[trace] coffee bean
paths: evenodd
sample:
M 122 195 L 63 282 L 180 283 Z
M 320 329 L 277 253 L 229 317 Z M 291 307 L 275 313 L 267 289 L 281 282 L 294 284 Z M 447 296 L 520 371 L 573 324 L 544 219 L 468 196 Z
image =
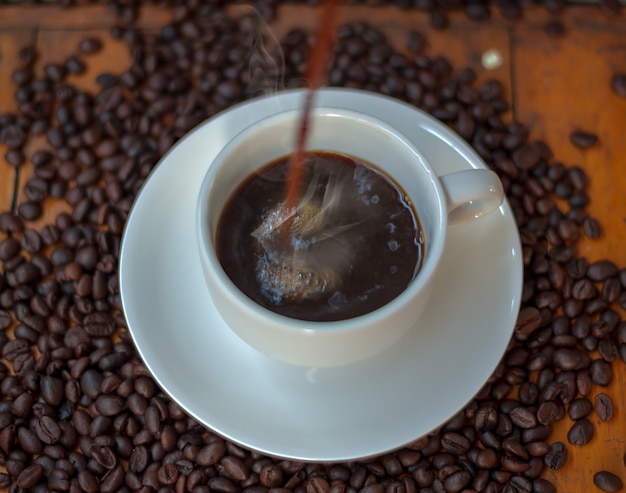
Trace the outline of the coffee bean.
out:
M 34 432 L 27 428 L 21 427 L 17 429 L 17 440 L 20 446 L 26 452 L 30 454 L 39 454 L 43 449 L 42 443 Z
M 561 442 L 556 442 L 551 445 L 549 450 L 544 457 L 544 461 L 546 465 L 552 469 L 559 469 L 565 465 L 567 461 L 568 457 L 568 451 L 566 446 Z
M 22 147 L 26 140 L 26 134 L 20 126 L 16 124 L 11 124 L 3 127 L 0 133 L 0 141 L 9 148 L 13 149 Z
M 17 477 L 16 484 L 21 488 L 28 489 L 34 487 L 38 483 L 44 472 L 42 466 L 38 464 L 32 464 L 19 473 L 19 476 Z
M 614 413 L 613 401 L 606 393 L 600 393 L 595 396 L 594 401 L 594 407 L 595 411 L 599 418 L 603 421 L 609 421 L 612 417 Z
M 0 475 L 0 488 L 8 488 L 11 484 L 11 478 L 8 473 L 1 472 Z
M 7 311 L 0 309 L 0 331 L 4 331 L 6 329 L 10 326 L 12 322 L 12 318 L 10 314 Z
M 65 62 L 65 67 L 69 73 L 74 74 L 81 74 L 85 72 L 86 68 L 85 64 L 78 57 L 74 56 L 70 56 Z
M 513 423 L 521 428 L 525 429 L 529 429 L 535 427 L 537 423 L 537 419 L 533 412 L 526 408 L 520 406 L 513 409 L 509 414 L 510 419 Z
M 610 492 L 615 492 L 619 491 L 623 489 L 623 483 L 619 476 L 609 471 L 600 471 L 595 473 L 593 477 L 593 482 L 596 487 L 603 491 Z
M 237 481 L 244 481 L 248 478 L 250 474 L 246 465 L 240 458 L 232 456 L 224 456 L 220 462 L 228 476 Z
M 581 130 L 576 130 L 570 133 L 570 141 L 577 147 L 582 149 L 586 149 L 591 147 L 597 144 L 599 139 L 597 135 L 592 133 Z
M 622 74 L 615 74 L 611 79 L 610 86 L 614 93 L 618 96 L 622 98 L 626 98 L 626 75 Z
M 95 493 L 99 490 L 99 485 L 98 481 L 96 477 L 90 470 L 86 469 L 81 469 L 78 473 L 77 477 L 79 485 L 85 492 L 90 493 Z
M 460 470 L 448 476 L 444 479 L 443 484 L 445 491 L 452 493 L 458 493 L 464 489 L 470 482 L 472 478 L 471 474 L 467 471 L 463 470 Z
M 281 469 L 277 466 L 273 464 L 268 464 L 261 469 L 259 473 L 259 478 L 261 483 L 265 486 L 271 488 L 278 487 L 283 481 L 283 473 Z
M 38 421 L 38 425 L 36 429 L 37 435 L 42 442 L 46 444 L 53 444 L 57 442 L 61 437 L 61 430 L 57 423 L 49 416 L 42 416 Z
M 539 310 L 534 307 L 525 307 L 520 310 L 515 328 L 515 334 L 518 339 L 524 340 L 540 326 L 541 318 Z
M 42 396 L 47 403 L 53 406 L 57 406 L 62 402 L 64 395 L 64 383 L 58 378 L 47 375 L 42 377 L 40 385 Z
M 546 480 L 542 478 L 537 478 L 533 480 L 533 493 L 555 493 L 556 489 L 553 484 Z
M 91 455 L 97 463 L 105 469 L 110 470 L 117 464 L 117 459 L 113 451 L 110 446 L 103 443 L 104 444 L 95 444 L 92 446 L 90 451 Z
M 406 49 L 413 53 L 417 54 L 421 52 L 424 48 L 426 44 L 426 38 L 421 32 L 417 31 L 410 31 L 405 38 L 405 45 Z
M 540 152 L 533 146 L 531 144 L 521 147 L 514 152 L 512 157 L 515 164 L 520 168 L 524 170 L 529 170 L 537 164 L 541 158 Z
M 597 385 L 602 386 L 608 386 L 612 382 L 613 378 L 613 371 L 610 363 L 602 359 L 598 359 L 591 362 L 589 369 L 589 373 L 592 381 Z
M 112 469 L 103 476 L 102 481 L 100 485 L 100 491 L 104 493 L 111 493 L 117 490 L 123 484 L 124 480 L 124 470 L 122 465 L 118 464 L 115 468 Z
M 583 445 L 589 442 L 593 437 L 594 433 L 594 429 L 592 423 L 586 419 L 582 419 L 575 422 L 572 426 L 568 432 L 567 437 L 569 443 L 576 445 Z
M 81 40 L 78 46 L 79 51 L 85 54 L 91 54 L 99 52 L 102 48 L 103 44 L 101 40 L 97 38 L 88 37 L 90 38 L 85 38 Z
M 537 410 L 537 420 L 540 424 L 545 425 L 549 425 L 562 418 L 564 412 L 563 407 L 556 403 L 551 401 L 546 401 L 541 404 Z
M 28 201 L 22 203 L 17 206 L 17 211 L 20 216 L 26 220 L 31 221 L 38 219 L 42 214 L 42 207 L 41 202 L 37 201 Z
M 577 349 L 559 348 L 554 352 L 553 359 L 553 365 L 561 370 L 572 370 L 584 368 L 589 366 L 589 358 L 585 353 Z
M 568 414 L 572 420 L 578 420 L 584 418 L 590 414 L 593 409 L 592 403 L 586 398 L 582 397 L 583 398 L 578 398 L 571 402 L 568 408 Z
M 0 232 L 6 233 L 21 232 L 24 228 L 23 222 L 20 217 L 9 212 L 0 212 Z
M 100 312 L 96 312 L 87 315 L 83 321 L 84 326 L 87 333 L 92 336 L 100 337 L 112 335 L 116 328 L 115 321 L 108 313 Z
M 446 450 L 456 455 L 461 455 L 465 453 L 470 447 L 470 441 L 465 437 L 457 433 L 449 432 L 443 435 L 441 439 L 441 444 L 444 450 Z
M 13 237 L 8 237 L 0 242 L 0 260 L 6 261 L 10 259 L 15 256 L 19 252 L 20 248 L 20 241 Z
M 173 464 L 164 464 L 158 471 L 157 475 L 160 483 L 166 485 L 170 485 L 175 484 L 179 477 L 179 473 L 177 467 Z
M 603 281 L 608 278 L 616 275 L 618 270 L 616 266 L 612 261 L 606 260 L 599 260 L 589 265 L 587 269 L 587 275 L 591 280 L 596 281 Z
M 113 416 L 119 413 L 123 410 L 124 406 L 124 401 L 121 397 L 114 395 L 102 395 L 97 397 L 95 401 L 96 410 L 103 416 Z

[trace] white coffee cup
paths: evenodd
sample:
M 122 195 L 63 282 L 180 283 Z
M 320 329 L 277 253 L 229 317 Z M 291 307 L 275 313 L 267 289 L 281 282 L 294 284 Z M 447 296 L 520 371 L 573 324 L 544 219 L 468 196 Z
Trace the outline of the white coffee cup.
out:
M 504 197 L 502 186 L 494 172 L 484 169 L 465 170 L 438 177 L 424 157 L 406 137 L 392 126 L 367 114 L 337 108 L 319 107 L 313 110 L 307 149 L 328 151 L 354 156 L 374 165 L 383 171 L 402 187 L 412 202 L 424 232 L 426 247 L 421 269 L 405 290 L 389 303 L 367 314 L 341 321 L 315 322 L 290 318 L 273 312 L 257 303 L 240 291 L 223 269 L 216 253 L 216 233 L 221 213 L 230 196 L 245 178 L 268 163 L 292 153 L 301 116 L 301 110 L 282 111 L 254 123 L 230 140 L 211 164 L 202 184 L 197 203 L 197 236 L 203 272 L 213 303 L 227 325 L 248 344 L 270 357 L 287 363 L 311 367 L 325 367 L 349 364 L 370 357 L 394 344 L 411 329 L 419 330 L 419 317 L 429 298 L 431 288 L 445 244 L 447 228 L 474 220 L 498 208 Z

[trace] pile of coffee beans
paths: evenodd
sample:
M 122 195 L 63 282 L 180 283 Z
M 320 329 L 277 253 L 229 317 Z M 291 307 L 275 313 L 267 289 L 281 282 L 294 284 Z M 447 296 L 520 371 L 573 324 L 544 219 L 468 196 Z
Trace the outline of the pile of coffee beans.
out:
M 577 255 L 576 244 L 583 235 L 594 239 L 603 235 L 600 223 L 586 212 L 588 178 L 582 169 L 558 162 L 545 142 L 528 140 L 529 130 L 520 122 L 506 120 L 509 104 L 497 79 L 477 84 L 472 69 L 455 70 L 447 59 L 423 54 L 423 35 L 408 32 L 406 51 L 391 45 L 382 33 L 362 22 L 340 26 L 329 73 L 330 85 L 368 89 L 399 98 L 425 110 L 455 129 L 501 177 L 520 231 L 525 269 L 522 307 L 508 351 L 492 377 L 469 404 L 439 430 L 399 450 L 374 459 L 336 464 L 307 464 L 267 457 L 240 447 L 204 429 L 160 390 L 135 352 L 121 309 L 117 273 L 121 232 L 136 193 L 161 155 L 198 122 L 269 87 L 301 85 L 311 34 L 296 28 L 288 33 L 273 57 L 264 54 L 256 60 L 258 72 L 250 71 L 250 45 L 259 35 L 259 20 L 253 14 L 232 18 L 215 2 L 189 2 L 172 8 L 172 22 L 156 32 L 144 33 L 128 25 L 113 28 L 110 35 L 126 42 L 134 62 L 122 72 L 99 74 L 97 93 L 81 91 L 67 81 L 68 74 L 81 74 L 104 40 L 84 39 L 66 61 L 43 60 L 45 76 L 37 78 L 32 67 L 38 55 L 31 46 L 20 51 L 21 66 L 13 73 L 19 112 L 0 115 L 0 140 L 6 147 L 6 165 L 21 168 L 26 178 L 14 210 L 0 211 L 0 435 L 0 488 L 17 491 L 136 491 L 296 493 L 415 493 L 462 492 L 551 493 L 555 487 L 541 475 L 546 468 L 558 469 L 568 462 L 568 447 L 585 445 L 594 437 L 594 415 L 609 423 L 615 416 L 614 402 L 601 389 L 612 383 L 613 365 L 626 360 L 626 325 L 617 308 L 626 308 L 626 270 L 607 260 L 591 262 Z M 598 471 L 592 481 L 603 491 L 621 490 L 620 471 Z M 567 416 L 574 421 L 565 443 L 549 441 L 552 425 Z M 572 143 L 584 147 L 603 144 L 587 129 L 572 133 Z M 488 4 L 458 1 L 443 4 L 482 12 Z M 52 218 L 43 214 L 52 203 L 60 213 Z M 434 2 L 415 1 L 416 8 L 433 9 Z M 565 4 L 555 0 L 545 1 L 556 11 Z M 616 93 L 623 89 L 622 79 L 612 81 Z M 498 4 L 509 9 L 521 5 L 511 1 Z M 110 4 L 122 10 L 131 2 Z

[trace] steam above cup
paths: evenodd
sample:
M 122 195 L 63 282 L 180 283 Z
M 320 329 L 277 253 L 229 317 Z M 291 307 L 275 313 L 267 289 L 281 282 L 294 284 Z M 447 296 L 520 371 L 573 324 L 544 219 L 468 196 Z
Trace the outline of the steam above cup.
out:
M 337 108 L 319 107 L 312 111 L 307 151 L 324 151 L 353 156 L 373 165 L 398 183 L 409 198 L 420 221 L 426 244 L 425 253 L 420 271 L 404 291 L 387 304 L 369 313 L 345 320 L 322 322 L 299 320 L 275 313 L 246 296 L 229 277 L 220 263 L 216 249 L 216 237 L 221 214 L 230 197 L 245 178 L 271 162 L 292 152 L 301 116 L 300 110 L 289 110 L 277 113 L 254 123 L 230 140 L 211 164 L 202 184 L 197 203 L 197 238 L 204 277 L 216 308 L 230 329 L 250 345 L 270 357 L 291 364 L 312 367 L 324 367 L 350 364 L 370 357 L 394 344 L 411 329 L 419 330 L 419 317 L 427 302 L 444 248 L 447 228 L 478 219 L 499 207 L 504 195 L 500 181 L 494 173 L 485 169 L 465 170 L 438 177 L 424 157 L 406 137 L 391 125 L 366 114 Z

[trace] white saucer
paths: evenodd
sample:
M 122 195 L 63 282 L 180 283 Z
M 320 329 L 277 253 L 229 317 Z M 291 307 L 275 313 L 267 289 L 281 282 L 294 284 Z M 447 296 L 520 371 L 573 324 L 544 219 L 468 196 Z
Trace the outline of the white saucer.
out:
M 469 225 L 451 229 L 431 301 L 419 326 L 392 348 L 365 362 L 333 369 L 302 368 L 277 362 L 254 350 L 232 333 L 219 317 L 208 294 L 201 271 L 194 230 L 196 197 L 206 169 L 228 138 L 255 121 L 279 109 L 298 108 L 302 102 L 302 92 L 293 91 L 278 98 L 268 98 L 240 104 L 201 125 L 176 145 L 176 161 L 170 151 L 150 176 L 136 199 L 124 233 L 120 263 L 120 287 L 126 317 L 139 353 L 161 387 L 192 416 L 217 433 L 248 448 L 271 455 L 310 461 L 342 461 L 371 456 L 396 449 L 440 426 L 466 404 L 484 384 L 499 362 L 509 342 L 519 309 L 522 283 L 522 259 L 518 232 L 508 203 L 504 203 L 499 210 Z M 466 143 L 429 115 L 396 100 L 366 92 L 328 88 L 318 95 L 317 104 L 367 112 L 397 127 L 419 147 L 438 174 L 485 165 Z M 206 154 L 203 161 L 190 159 L 192 148 L 200 146 Z

